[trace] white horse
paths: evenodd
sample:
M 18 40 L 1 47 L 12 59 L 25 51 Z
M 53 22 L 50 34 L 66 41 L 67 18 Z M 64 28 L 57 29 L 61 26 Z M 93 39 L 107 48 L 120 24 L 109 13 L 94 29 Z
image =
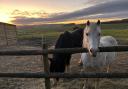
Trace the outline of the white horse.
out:
M 87 48 L 89 52 L 87 53 L 82 53 L 81 56 L 81 60 L 83 64 L 84 71 L 91 72 L 95 72 L 99 71 L 98 72 L 102 70 L 105 66 L 107 70 L 108 73 L 109 71 L 110 67 L 109 69 L 111 63 L 115 60 L 116 54 L 116 52 L 98 52 L 98 47 L 114 46 L 118 45 L 117 44 L 117 42 L 115 38 L 111 36 L 105 36 L 101 37 L 101 30 L 100 25 L 100 21 L 99 19 L 97 23 L 91 23 L 88 21 L 87 20 L 87 24 L 84 30 L 83 41 L 83 48 Z M 87 85 L 86 87 L 84 84 L 84 89 L 88 88 L 89 86 Z M 89 84 L 89 82 L 90 81 L 86 80 L 86 84 Z M 97 86 L 96 81 L 95 83 L 95 89 Z

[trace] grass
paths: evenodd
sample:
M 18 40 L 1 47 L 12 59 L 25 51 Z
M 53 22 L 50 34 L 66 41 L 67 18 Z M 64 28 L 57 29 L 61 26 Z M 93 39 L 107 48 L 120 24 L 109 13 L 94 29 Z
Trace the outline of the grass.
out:
M 66 30 L 69 30 L 73 28 L 73 26 L 71 25 L 67 26 L 69 25 L 53 25 L 49 26 L 45 26 L 39 27 L 34 27 L 27 29 L 18 29 L 18 38 L 21 39 L 30 39 L 34 37 L 35 38 L 41 38 L 43 36 L 52 36 L 56 37 L 60 35 L 60 34 Z
M 21 39 L 26 39 L 37 38 L 41 38 L 43 36 L 50 36 L 50 37 L 52 36 L 57 37 L 63 32 L 67 30 L 70 31 L 73 29 L 73 25 L 53 25 L 51 26 L 47 26 L 33 27 L 28 29 L 24 29 L 20 30 L 19 28 L 18 33 L 18 38 Z M 128 26 L 127 22 L 126 24 L 124 23 L 120 23 L 122 24 L 101 24 L 102 34 L 105 35 L 110 35 L 115 37 L 119 39 L 128 39 Z M 86 26 L 84 25 L 77 25 L 82 28 Z
M 128 29 L 128 24 L 126 23 L 121 23 L 119 24 L 101 24 L 101 28 L 103 29 L 114 30 L 124 30 Z
M 124 39 L 128 39 L 128 30 L 103 30 L 102 33 L 104 36 L 109 35 L 117 38 Z

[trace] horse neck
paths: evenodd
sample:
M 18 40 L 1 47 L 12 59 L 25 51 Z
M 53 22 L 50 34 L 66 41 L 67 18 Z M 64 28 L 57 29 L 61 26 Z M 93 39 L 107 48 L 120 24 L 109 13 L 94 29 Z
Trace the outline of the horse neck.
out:
M 71 33 L 73 45 L 73 47 L 82 47 L 83 41 L 83 33 L 84 29 L 78 28 L 80 29 L 75 30 Z
M 86 27 L 83 32 L 83 42 L 82 47 L 87 48 L 88 42 L 87 43 L 87 38 L 85 33 Z

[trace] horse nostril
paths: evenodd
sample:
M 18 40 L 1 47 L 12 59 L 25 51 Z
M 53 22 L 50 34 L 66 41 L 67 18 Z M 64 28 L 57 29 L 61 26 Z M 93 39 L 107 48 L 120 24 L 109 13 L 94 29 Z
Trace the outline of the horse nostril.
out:
M 92 47 L 90 50 L 91 54 L 93 51 Z

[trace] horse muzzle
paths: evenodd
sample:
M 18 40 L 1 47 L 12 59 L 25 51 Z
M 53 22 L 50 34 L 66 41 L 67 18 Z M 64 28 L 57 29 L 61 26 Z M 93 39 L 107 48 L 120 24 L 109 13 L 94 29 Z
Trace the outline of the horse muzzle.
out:
M 94 57 L 98 56 L 97 55 L 98 50 L 94 49 L 91 48 L 89 51 L 91 56 Z

